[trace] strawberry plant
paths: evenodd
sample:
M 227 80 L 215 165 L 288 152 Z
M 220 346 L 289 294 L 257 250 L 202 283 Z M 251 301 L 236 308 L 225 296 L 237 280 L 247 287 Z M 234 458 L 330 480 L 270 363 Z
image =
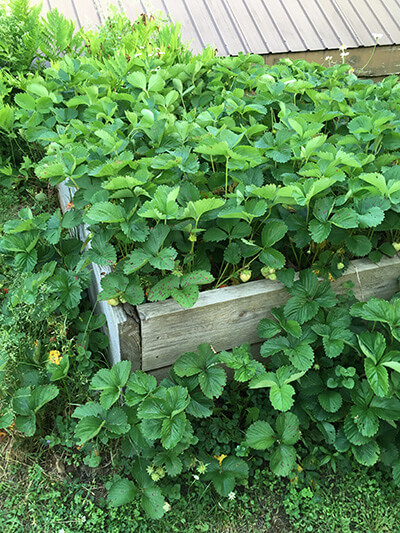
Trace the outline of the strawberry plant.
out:
M 36 176 L 54 186 L 65 180 L 75 190 L 71 215 L 89 226 L 92 247 L 82 254 L 82 266 L 93 262 L 114 269 L 104 277 L 102 298 L 124 300 L 134 305 L 171 297 L 184 306 L 194 305 L 201 284 L 205 289 L 267 277 L 273 280 L 281 268 L 291 266 L 298 270 L 311 266 L 322 275 L 338 277 L 346 270 L 350 258 L 368 256 L 376 262 L 384 255 L 395 255 L 400 237 L 399 205 L 400 197 L 397 161 L 399 109 L 396 98 L 398 87 L 391 77 L 375 85 L 348 73 L 346 65 L 326 68 L 288 60 L 269 68 L 257 57 L 217 58 L 208 50 L 198 57 L 184 51 L 184 64 L 178 43 L 175 52 L 124 54 L 122 50 L 106 58 L 97 51 L 96 57 L 68 55 L 28 83 L 16 97 L 12 113 L 26 142 L 39 144 L 47 154 L 36 167 Z M 156 31 L 152 19 L 139 23 L 129 45 L 141 50 L 136 39 L 140 32 Z M 202 272 L 204 281 L 189 288 L 181 277 Z M 108 30 L 118 28 L 124 22 L 117 18 Z M 388 98 L 389 106 L 380 104 Z
M 121 454 L 134 458 L 124 478 L 118 478 L 110 487 L 109 499 L 117 506 L 141 497 L 151 488 L 157 496 L 153 506 L 141 504 L 151 518 L 160 518 L 165 496 L 156 483 L 165 476 L 175 477 L 200 462 L 204 479 L 212 482 L 217 491 L 224 497 L 247 478 L 252 454 L 269 461 L 271 471 L 277 475 L 291 477 L 301 464 L 303 468 L 328 464 L 335 472 L 337 457 L 353 457 L 360 465 L 371 466 L 379 461 L 391 468 L 396 482 L 400 461 L 396 423 L 400 417 L 400 346 L 397 332 L 399 299 L 395 298 L 390 302 L 376 299 L 358 304 L 351 295 L 336 297 L 324 282 L 318 297 L 316 274 L 305 270 L 296 282 L 290 272 L 285 276 L 292 295 L 287 304 L 273 311 L 273 319 L 263 319 L 259 325 L 259 335 L 267 338 L 261 350 L 264 362 L 254 360 L 246 344 L 231 351 L 217 353 L 208 345 L 199 345 L 197 353 L 185 353 L 177 360 L 168 378 L 158 384 L 155 378 L 139 370 L 129 375 L 130 363 L 121 361 L 110 370 L 101 370 L 92 378 L 91 387 L 98 399 L 76 409 L 73 416 L 80 419 L 74 431 L 80 445 L 89 446 L 92 440 L 106 444 L 111 439 L 121 439 Z M 225 415 L 225 425 L 231 415 L 242 428 L 242 438 L 232 441 L 221 436 L 225 451 L 212 452 L 224 410 L 224 389 L 230 387 L 247 407 Z M 317 304 L 304 313 L 294 314 L 302 290 L 310 291 L 309 300 Z M 212 446 L 205 447 L 201 421 L 208 418 L 215 434 Z M 226 368 L 234 370 L 234 383 L 227 384 Z M 375 328 L 372 333 L 364 321 L 374 321 Z

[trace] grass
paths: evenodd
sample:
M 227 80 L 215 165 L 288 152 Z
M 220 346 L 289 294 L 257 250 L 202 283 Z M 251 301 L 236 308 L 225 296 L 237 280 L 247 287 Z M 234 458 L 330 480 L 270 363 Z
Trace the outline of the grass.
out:
M 0 230 L 7 221 L 17 217 L 19 210 L 25 207 L 30 207 L 34 215 L 39 214 L 42 210 L 50 211 L 58 207 L 58 202 L 56 192 L 52 189 L 48 189 L 47 192 L 41 190 L 39 184 L 32 180 L 32 183 L 28 182 L 24 182 L 19 188 L 15 187 L 4 189 L 0 188 Z
M 0 468 L 0 521 L 3 533 L 60 533 L 102 532 L 121 533 L 136 531 L 141 533 L 204 532 L 233 533 L 284 533 L 307 532 L 324 533 L 347 532 L 370 533 L 400 533 L 400 502 L 399 493 L 388 476 L 376 469 L 354 471 L 348 474 L 326 477 L 317 488 L 303 481 L 296 484 L 275 477 L 267 470 L 256 471 L 250 486 L 237 488 L 234 502 L 217 496 L 207 483 L 186 477 L 182 487 L 171 485 L 170 494 L 171 509 L 160 522 L 149 520 L 135 503 L 121 508 L 111 508 L 105 499 L 105 484 L 112 473 L 112 467 L 91 469 L 80 463 L 77 455 L 62 456 L 42 446 L 29 452 L 15 442 L 11 436 L 2 441 L 0 452 L 4 460 Z M 182 496 L 178 500 L 179 488 Z

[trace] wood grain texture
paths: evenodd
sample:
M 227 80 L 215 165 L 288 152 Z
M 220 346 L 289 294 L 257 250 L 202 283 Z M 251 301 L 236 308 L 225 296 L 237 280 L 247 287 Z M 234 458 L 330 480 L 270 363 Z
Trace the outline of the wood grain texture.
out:
M 283 304 L 290 298 L 281 283 L 263 280 L 201 293 L 193 308 L 185 309 L 181 307 L 172 300 L 156 303 L 143 304 L 137 307 L 141 325 L 142 353 L 142 369 L 147 371 L 166 367 L 172 364 L 179 355 L 187 351 L 195 351 L 198 345 L 205 342 L 212 344 L 215 350 L 228 350 L 246 342 L 253 344 L 259 342 L 257 331 L 258 322 L 269 315 L 272 308 Z M 343 282 L 353 281 L 355 296 L 362 301 L 371 297 L 384 298 L 391 298 L 398 289 L 398 279 L 400 275 L 400 257 L 382 259 L 379 264 L 373 264 L 369 260 L 363 259 L 353 261 L 344 276 L 331 285 L 337 293 L 344 293 Z

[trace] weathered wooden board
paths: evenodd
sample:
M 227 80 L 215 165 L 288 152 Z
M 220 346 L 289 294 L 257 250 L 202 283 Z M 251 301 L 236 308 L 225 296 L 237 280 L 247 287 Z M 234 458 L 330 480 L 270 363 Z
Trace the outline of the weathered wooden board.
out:
M 141 356 L 140 325 L 138 319 L 135 320 L 135 315 L 131 316 L 127 315 L 122 306 L 111 306 L 105 301 L 98 301 L 97 296 L 101 290 L 101 277 L 111 271 L 109 267 L 100 267 L 94 263 L 90 265 L 92 273 L 92 283 L 89 291 L 89 295 L 92 305 L 97 313 L 105 315 L 107 321 L 104 330 L 109 339 L 109 353 L 110 363 L 114 364 L 124 359 L 129 359 L 132 363 L 132 368 L 135 370 L 141 368 Z M 62 183 L 58 187 L 59 198 L 60 206 L 63 213 L 67 210 L 67 205 L 71 200 L 75 190 Z M 84 242 L 88 235 L 87 226 L 83 225 L 76 230 L 76 236 Z
M 141 324 L 142 354 L 142 370 L 153 370 L 171 365 L 179 355 L 187 351 L 196 350 L 197 345 L 206 342 L 212 344 L 217 351 L 230 349 L 246 342 L 253 344 L 260 342 L 257 332 L 257 324 L 263 318 L 269 316 L 270 310 L 285 303 L 290 298 L 283 285 L 275 281 L 264 280 L 202 292 L 193 308 L 184 309 L 171 300 L 157 303 L 148 303 L 137 307 Z M 343 282 L 348 281 L 354 282 L 354 291 L 357 298 L 365 301 L 371 297 L 388 298 L 392 297 L 398 289 L 398 279 L 400 275 L 400 257 L 382 259 L 378 265 L 364 259 L 353 261 L 344 276 L 332 284 L 335 291 L 339 293 L 343 292 Z

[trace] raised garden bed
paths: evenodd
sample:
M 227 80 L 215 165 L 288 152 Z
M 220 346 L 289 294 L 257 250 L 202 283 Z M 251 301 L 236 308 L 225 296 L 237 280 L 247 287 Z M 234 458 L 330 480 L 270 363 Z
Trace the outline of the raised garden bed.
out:
M 264 280 L 202 292 L 197 302 L 192 308 L 184 309 L 171 299 L 162 302 L 142 304 L 134 308 L 128 304 L 112 307 L 105 301 L 97 301 L 102 276 L 110 272 L 109 268 L 92 264 L 92 282 L 90 297 L 98 312 L 105 314 L 110 342 L 110 357 L 112 364 L 122 360 L 130 360 L 134 369 L 159 372 L 171 366 L 180 354 L 189 351 L 195 351 L 198 345 L 205 342 L 212 344 L 216 351 L 231 349 L 248 341 L 256 349 L 260 340 L 257 334 L 257 325 L 260 320 L 268 316 L 272 308 L 285 303 L 289 296 L 282 284 L 277 281 Z M 350 266 L 344 275 L 331 285 L 337 293 L 343 292 L 343 283 L 351 280 L 354 284 L 354 293 L 358 299 L 365 301 L 372 297 L 389 299 L 398 291 L 398 279 L 400 275 L 400 258 L 398 254 L 394 258 L 384 257 L 377 265 L 365 259 L 351 261 Z M 59 187 L 60 202 L 63 212 L 71 198 L 72 190 L 62 183 Z M 87 230 L 83 225 L 79 230 L 79 237 L 84 241 L 87 236 Z

